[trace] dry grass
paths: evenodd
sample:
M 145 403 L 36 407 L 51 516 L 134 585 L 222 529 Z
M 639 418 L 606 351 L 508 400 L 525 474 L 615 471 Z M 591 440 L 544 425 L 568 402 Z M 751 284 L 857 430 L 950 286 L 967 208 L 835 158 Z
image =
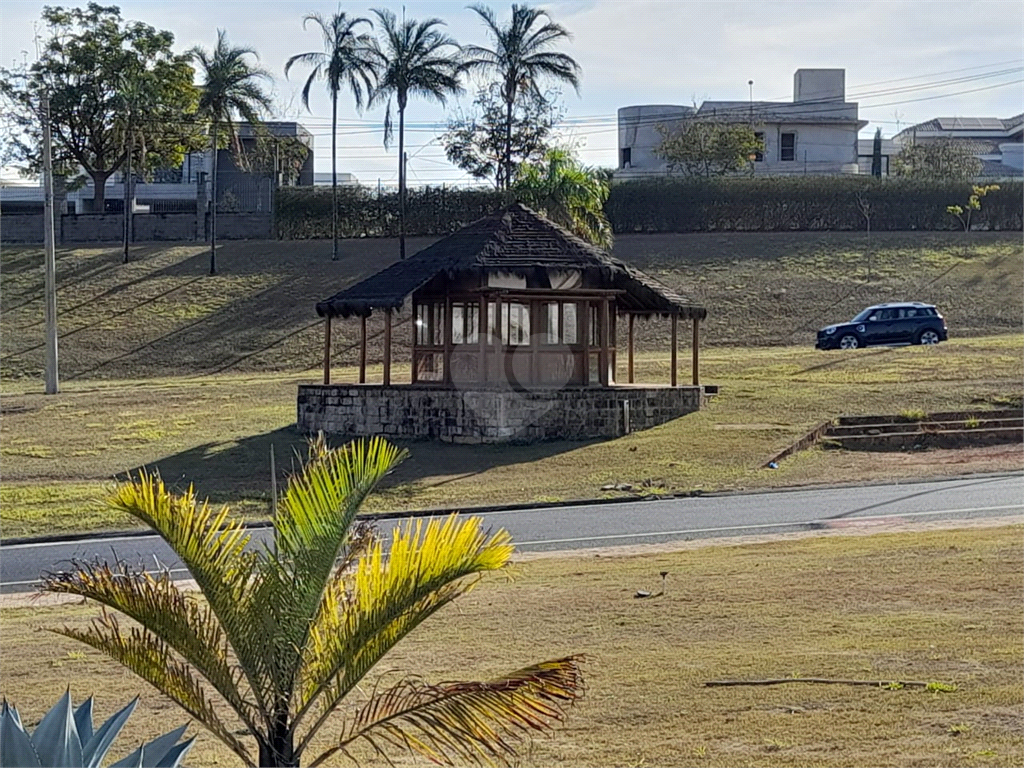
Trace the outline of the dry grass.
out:
M 1019 445 L 978 452 L 965 467 L 963 453 L 935 451 L 887 455 L 811 450 L 785 461 L 777 471 L 760 469 L 768 459 L 822 421 L 844 413 L 898 413 L 909 408 L 930 412 L 986 407 L 1003 402 L 1021 403 L 1024 337 L 1009 335 L 955 340 L 939 346 L 822 353 L 806 347 L 768 348 L 712 348 L 703 358 L 704 381 L 721 385 L 721 393 L 706 409 L 650 430 L 607 441 L 506 446 L 469 446 L 411 443 L 411 457 L 367 507 L 371 510 L 442 508 L 502 502 L 533 502 L 601 497 L 603 484 L 628 483 L 654 493 L 770 487 L 1022 469 L 1024 456 Z M 294 430 L 295 385 L 301 381 L 315 381 L 315 374 L 264 374 L 110 382 L 69 382 L 59 399 L 26 392 L 28 384 L 7 382 L 0 433 L 5 482 L 1 488 L 3 537 L 124 527 L 131 523 L 98 505 L 106 484 L 116 474 L 139 466 L 158 466 L 166 480 L 179 487 L 193 480 L 200 493 L 235 504 L 246 514 L 265 516 L 268 506 L 270 445 L 284 470 L 304 441 Z M 667 381 L 667 355 L 646 354 L 638 365 L 639 381 Z M 354 370 L 338 371 L 338 380 L 355 380 Z
M 536 741 L 523 765 L 834 766 L 1018 766 L 1024 764 L 1024 641 L 1021 526 L 819 538 L 720 546 L 624 557 L 590 554 L 530 560 L 515 567 L 513 582 L 489 577 L 476 591 L 423 626 L 386 661 L 388 669 L 415 670 L 429 680 L 490 676 L 537 660 L 574 652 L 587 654 L 588 695 L 553 736 Z M 92 606 L 6 608 L 0 615 L 4 672 L 0 692 L 16 701 L 30 723 L 70 684 L 77 697 L 95 691 L 100 714 L 107 714 L 141 689 L 144 697 L 120 745 L 124 749 L 187 718 L 141 684 L 90 649 L 35 629 L 84 623 L 97 612 Z M 953 693 L 796 684 L 771 687 L 704 688 L 705 680 L 790 676 L 920 680 L 955 685 Z M 189 763 L 204 765 L 234 764 L 229 754 L 203 733 Z M 658 589 L 660 570 L 669 571 L 667 594 L 647 600 L 633 599 L 636 589 Z

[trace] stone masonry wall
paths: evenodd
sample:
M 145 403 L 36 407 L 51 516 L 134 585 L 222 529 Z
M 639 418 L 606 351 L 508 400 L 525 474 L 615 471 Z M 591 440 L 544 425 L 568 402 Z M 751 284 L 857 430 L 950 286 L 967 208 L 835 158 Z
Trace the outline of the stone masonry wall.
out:
M 380 435 L 397 439 L 432 439 L 460 443 L 533 442 L 547 440 L 579 440 L 618 436 L 625 433 L 623 401 L 629 402 L 629 431 L 645 430 L 700 409 L 704 393 L 700 387 L 569 388 L 526 392 L 510 390 L 447 390 L 406 385 L 389 387 L 345 385 L 300 385 L 298 394 L 297 425 L 301 432 L 318 432 L 354 437 Z

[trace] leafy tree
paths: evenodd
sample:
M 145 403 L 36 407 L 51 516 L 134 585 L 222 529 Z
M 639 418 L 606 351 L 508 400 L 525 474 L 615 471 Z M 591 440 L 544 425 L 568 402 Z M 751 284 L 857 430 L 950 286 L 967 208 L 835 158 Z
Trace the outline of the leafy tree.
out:
M 881 128 L 877 128 L 874 136 L 872 158 L 871 175 L 876 178 L 881 178 L 882 174 L 882 139 Z
M 425 620 L 474 586 L 482 573 L 506 566 L 514 548 L 506 531 L 484 533 L 481 518 L 420 521 L 396 530 L 388 546 L 352 524 L 363 500 L 406 453 L 378 438 L 328 450 L 322 440 L 312 442 L 309 461 L 289 481 L 277 504 L 270 544 L 255 549 L 240 517 L 198 502 L 192 490 L 181 496 L 169 493 L 160 479 L 144 473 L 117 488 L 111 504 L 156 530 L 188 569 L 205 598 L 199 602 L 176 585 L 167 573 L 154 577 L 123 563 L 75 563 L 70 571 L 46 576 L 47 591 L 83 596 L 129 617 L 140 626 L 123 627 L 114 614 L 105 612 L 86 628 L 65 627 L 57 632 L 88 644 L 115 659 L 177 703 L 250 766 L 298 766 L 329 718 L 392 648 Z M 316 766 L 361 743 L 386 759 L 385 746 L 411 750 L 442 764 L 514 760 L 518 740 L 533 731 L 543 731 L 564 716 L 564 707 L 583 694 L 578 656 L 539 663 L 490 681 L 428 684 L 410 676 L 388 686 L 380 681 L 333 721 L 327 749 L 309 763 Z M 258 745 L 256 758 L 223 714 L 221 702 L 226 704 Z
M 353 96 L 357 109 L 362 109 L 364 88 L 368 96 L 372 90 L 375 72 L 374 61 L 370 53 L 371 39 L 369 35 L 356 33 L 360 25 L 373 25 L 370 20 L 362 17 L 350 18 L 340 10 L 328 19 L 317 13 L 306 14 L 303 21 L 304 30 L 308 22 L 312 22 L 319 27 L 322 34 L 324 50 L 298 54 L 288 59 L 285 66 L 286 78 L 293 64 L 300 63 L 312 68 L 302 92 L 302 101 L 308 112 L 310 90 L 315 80 L 322 79 L 326 82 L 332 100 L 332 135 L 331 142 L 332 164 L 332 203 L 334 210 L 332 217 L 332 235 L 333 239 L 332 260 L 338 260 L 339 239 L 337 205 L 337 112 L 338 98 L 342 88 L 346 86 Z
M 588 168 L 580 164 L 568 149 L 552 149 L 547 152 L 542 162 L 522 164 L 512 191 L 518 200 L 540 212 L 583 239 L 605 248 L 611 247 L 613 239 L 612 229 L 604 213 L 603 206 L 609 195 L 608 173 L 604 170 Z
M 261 124 L 253 127 L 253 142 L 248 146 L 242 146 L 240 154 L 237 159 L 238 166 L 251 172 L 268 175 L 281 174 L 281 184 L 288 186 L 296 184 L 311 150 L 309 146 L 297 137 L 274 134 Z
M 546 11 L 522 5 L 512 4 L 511 17 L 507 24 L 499 23 L 492 9 L 482 4 L 469 6 L 482 20 L 494 47 L 467 46 L 464 50 L 467 70 L 491 73 L 497 77 L 501 97 L 505 105 L 504 128 L 504 145 L 502 182 L 506 190 L 513 185 L 515 172 L 515 108 L 523 90 L 541 97 L 540 82 L 546 79 L 569 84 L 579 93 L 581 69 L 575 60 L 566 54 L 550 50 L 555 44 L 571 37 L 565 28 L 551 21 Z
M 195 130 L 191 116 L 198 102 L 188 57 L 172 53 L 173 34 L 140 22 L 124 22 L 117 7 L 90 2 L 86 8 L 45 7 L 41 16 L 47 33 L 38 61 L 17 70 L 0 70 L 0 91 L 9 129 L 4 159 L 26 161 L 33 169 L 41 169 L 41 96 L 49 96 L 55 170 L 73 176 L 83 170 L 94 183 L 94 210 L 102 212 L 105 206 L 105 184 L 109 177 L 126 163 L 130 145 L 139 154 L 137 167 L 148 168 L 179 164 L 195 144 Z M 127 141 L 128 117 L 132 120 L 133 141 Z
M 386 9 L 375 9 L 382 33 L 382 40 L 372 40 L 371 53 L 377 73 L 377 84 L 370 98 L 370 105 L 387 102 L 384 129 L 384 144 L 387 149 L 392 139 L 391 102 L 393 97 L 397 103 L 399 118 L 398 171 L 400 207 L 399 214 L 400 258 L 405 259 L 405 227 L 406 171 L 404 143 L 405 112 L 410 94 L 445 104 L 449 96 L 461 94 L 463 90 L 459 80 L 461 71 L 461 50 L 456 41 L 438 29 L 446 23 L 434 17 L 420 22 L 411 19 L 399 21 L 394 13 Z
M 198 113 L 209 123 L 212 164 L 211 187 L 212 191 L 210 275 L 216 274 L 216 247 L 217 179 L 217 153 L 223 133 L 225 138 L 235 147 L 237 154 L 241 152 L 235 122 L 236 114 L 255 127 L 260 124 L 262 114 L 271 110 L 271 99 L 259 82 L 272 80 L 270 73 L 249 62 L 249 57 L 259 60 L 253 48 L 229 46 L 225 30 L 218 30 L 217 44 L 211 53 L 198 46 L 191 49 L 190 54 L 199 63 L 203 80 Z
M 961 141 L 953 139 L 939 139 L 939 140 L 905 146 L 892 161 L 894 175 L 929 181 L 968 181 L 977 176 L 983 164 L 973 153 L 969 145 Z
M 666 161 L 670 170 L 684 172 L 688 175 L 708 178 L 742 172 L 752 172 L 751 158 L 757 153 L 764 151 L 764 145 L 756 136 L 752 128 L 745 124 L 702 119 L 686 119 L 675 130 L 661 123 L 656 128 L 663 139 L 654 153 Z
M 946 211 L 958 219 L 965 232 L 970 232 L 972 215 L 976 211 L 981 211 L 981 198 L 985 197 L 989 192 L 997 191 L 1001 188 L 997 185 L 989 185 L 983 186 L 973 185 L 972 192 L 964 206 L 956 205 L 947 206 Z
M 445 147 L 448 160 L 475 178 L 492 180 L 499 190 L 506 188 L 506 106 L 500 95 L 500 86 L 494 84 L 480 89 L 474 102 L 478 111 L 472 117 L 461 116 L 448 122 L 447 130 L 441 140 Z M 543 94 L 528 90 L 520 92 L 513 110 L 511 155 L 516 167 L 523 162 L 535 162 L 541 160 L 550 146 L 548 142 L 554 128 L 564 115 L 564 109 L 556 103 L 557 94 Z

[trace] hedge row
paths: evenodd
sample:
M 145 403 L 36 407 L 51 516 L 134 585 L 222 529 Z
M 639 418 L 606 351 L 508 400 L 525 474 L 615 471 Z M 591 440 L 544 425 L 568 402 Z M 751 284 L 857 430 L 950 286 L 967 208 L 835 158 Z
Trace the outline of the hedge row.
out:
M 945 211 L 948 205 L 964 205 L 971 192 L 970 183 L 928 183 L 866 178 L 797 177 L 793 178 L 636 181 L 613 185 L 605 210 L 615 232 L 810 231 L 865 230 L 866 222 L 861 205 L 867 206 L 873 231 L 956 230 L 961 224 Z M 409 191 L 407 202 L 407 234 L 424 236 L 448 234 L 502 206 L 504 195 L 491 190 L 424 188 Z M 280 239 L 330 238 L 331 234 L 331 189 L 322 187 L 288 187 L 278 190 L 276 217 Z M 342 237 L 392 237 L 398 235 L 398 198 L 396 192 L 379 195 L 363 187 L 339 188 L 339 222 Z M 991 230 L 1021 230 L 1024 226 L 1024 184 L 1006 183 L 983 199 L 982 210 L 974 214 L 972 228 Z

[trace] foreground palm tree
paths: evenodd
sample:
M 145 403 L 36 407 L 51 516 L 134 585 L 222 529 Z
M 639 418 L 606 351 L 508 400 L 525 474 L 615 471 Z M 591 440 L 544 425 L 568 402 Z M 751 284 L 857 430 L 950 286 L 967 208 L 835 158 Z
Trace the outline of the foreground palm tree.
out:
M 392 96 L 397 102 L 399 117 L 399 200 L 400 257 L 404 259 L 406 254 L 405 243 L 406 166 L 404 145 L 405 111 L 410 95 L 423 97 L 444 105 L 448 97 L 459 94 L 463 90 L 459 80 L 461 69 L 461 49 L 454 40 L 436 28 L 446 23 L 434 17 L 420 22 L 403 18 L 400 22 L 392 11 L 375 9 L 382 33 L 382 40 L 373 42 L 373 55 L 376 65 L 378 82 L 370 100 L 371 105 L 386 101 L 384 145 L 389 148 L 392 137 L 391 104 Z
M 550 149 L 541 164 L 521 164 L 514 190 L 517 199 L 540 212 L 583 239 L 605 248 L 610 248 L 613 240 L 612 228 L 604 213 L 603 207 L 609 195 L 609 182 L 606 174 L 600 170 L 581 165 L 569 151 L 564 149 Z
M 566 54 L 549 50 L 555 43 L 572 37 L 565 28 L 551 21 L 546 11 L 514 3 L 511 8 L 511 18 L 505 26 L 498 22 L 492 9 L 482 4 L 470 6 L 482 19 L 495 47 L 465 46 L 465 68 L 469 71 L 477 70 L 496 75 L 500 83 L 501 96 L 506 106 L 503 188 L 508 189 L 513 185 L 512 132 L 514 106 L 519 95 L 525 89 L 540 95 L 539 83 L 545 79 L 571 84 L 578 94 L 580 85 L 580 67 L 574 59 Z
M 374 61 L 369 55 L 370 35 L 356 33 L 356 28 L 364 24 L 372 26 L 372 21 L 363 17 L 349 18 L 340 10 L 328 19 L 317 13 L 307 14 L 303 20 L 303 28 L 311 21 L 319 27 L 323 36 L 324 51 L 298 54 L 288 59 L 284 69 L 286 78 L 293 64 L 300 63 L 313 67 L 302 91 L 302 101 L 308 112 L 310 91 L 315 79 L 325 79 L 332 98 L 332 233 L 333 241 L 332 260 L 339 260 L 339 247 L 337 197 L 337 110 L 339 93 L 346 84 L 354 98 L 357 109 L 362 109 L 364 88 L 368 96 L 373 89 Z
M 513 550 L 508 532 L 485 533 L 478 518 L 421 521 L 395 531 L 389 546 L 353 527 L 356 511 L 374 487 L 405 455 L 380 438 L 328 451 L 322 441 L 312 443 L 308 462 L 288 483 L 277 505 L 272 541 L 265 547 L 253 547 L 241 519 L 197 502 L 192 490 L 181 496 L 169 493 L 160 479 L 144 473 L 118 488 L 112 505 L 153 527 L 188 568 L 204 597 L 201 602 L 172 582 L 167 573 L 154 577 L 124 564 L 76 563 L 70 571 L 46 576 L 45 590 L 90 598 L 129 617 L 140 626 L 122 627 L 114 614 L 105 612 L 86 629 L 65 627 L 58 632 L 100 649 L 170 697 L 251 766 L 298 766 L 327 719 L 395 644 L 435 612 L 472 587 L 478 574 L 505 566 Z M 549 728 L 583 692 L 578 657 L 569 657 L 536 664 L 490 682 L 428 684 L 410 677 L 386 688 L 378 681 L 364 701 L 352 704 L 331 726 L 330 746 L 309 763 L 316 766 L 362 742 L 386 760 L 385 747 L 413 750 L 438 763 L 513 762 L 520 738 Z M 228 705 L 257 746 L 256 761 L 235 721 L 223 718 L 213 694 Z
M 212 166 L 211 183 L 211 234 L 210 275 L 216 274 L 217 149 L 220 130 L 225 130 L 231 143 L 237 145 L 235 114 L 254 126 L 259 124 L 262 114 L 271 111 L 271 99 L 259 82 L 272 80 L 270 73 L 246 60 L 250 55 L 258 61 L 258 56 L 254 49 L 247 47 L 231 47 L 228 43 L 225 30 L 218 30 L 217 44 L 211 53 L 199 46 L 192 48 L 189 52 L 193 59 L 198 61 L 203 79 L 197 115 L 210 123 Z

